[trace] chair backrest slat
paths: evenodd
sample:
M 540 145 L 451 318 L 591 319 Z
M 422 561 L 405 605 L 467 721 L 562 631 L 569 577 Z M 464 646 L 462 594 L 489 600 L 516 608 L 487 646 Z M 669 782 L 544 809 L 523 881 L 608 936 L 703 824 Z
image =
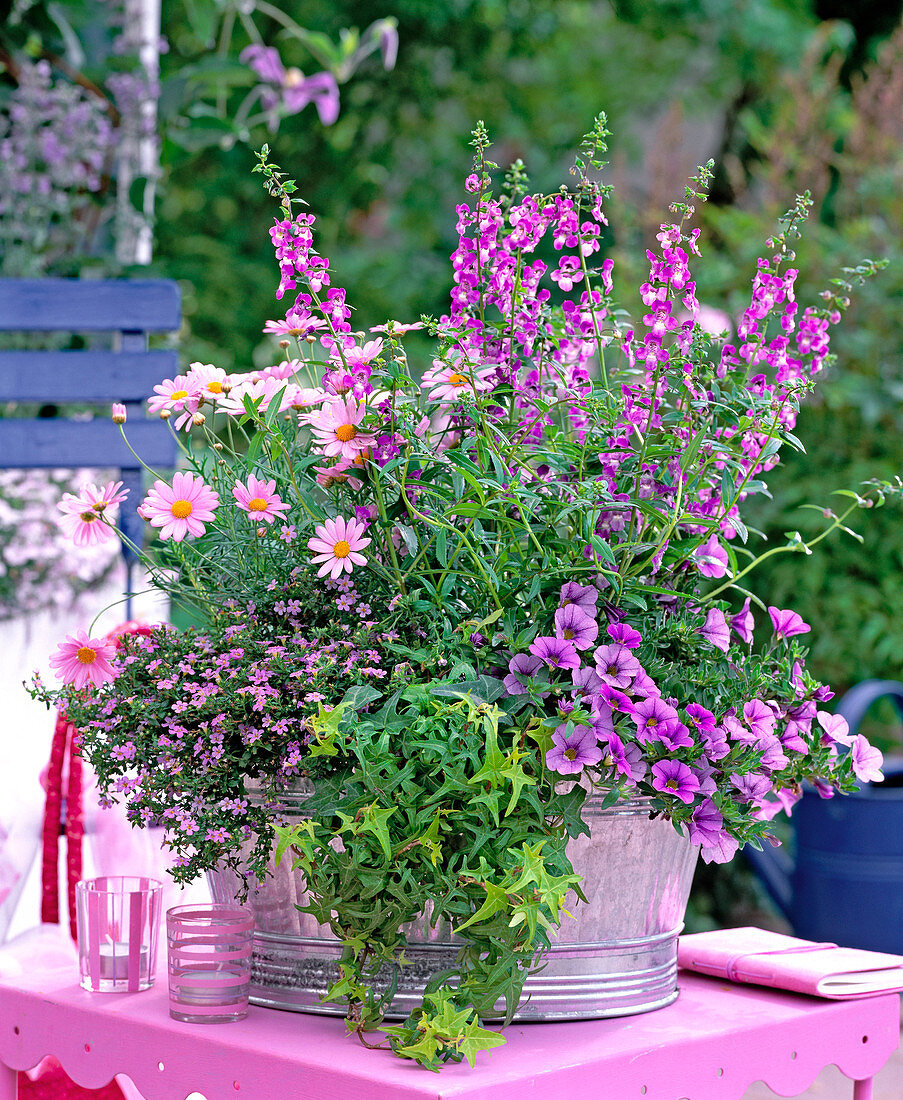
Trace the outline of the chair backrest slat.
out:
M 97 332 L 161 332 L 178 331 L 181 319 L 180 296 L 177 284 L 168 281 L 47 279 L 17 280 L 0 279 L 0 331 L 58 331 L 78 333 Z
M 153 386 L 174 375 L 179 367 L 176 352 L 161 350 L 131 352 L 87 349 L 55 351 L 0 351 L 0 402 L 41 403 L 110 403 L 114 400 L 125 402 L 144 401 L 153 391 Z
M 40 420 L 22 419 L 0 420 L 0 468 L 71 468 L 87 466 L 112 467 L 125 470 L 142 468 L 122 440 L 118 427 L 110 421 L 98 419 L 83 422 L 56 418 Z M 128 440 L 150 468 L 165 471 L 174 465 L 175 445 L 163 423 L 147 420 L 130 420 L 127 425 Z

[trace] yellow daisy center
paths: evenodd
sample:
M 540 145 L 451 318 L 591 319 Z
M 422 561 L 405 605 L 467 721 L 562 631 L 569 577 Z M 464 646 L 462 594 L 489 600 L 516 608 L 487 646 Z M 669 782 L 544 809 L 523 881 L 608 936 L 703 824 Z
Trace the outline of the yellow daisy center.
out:
M 267 510 L 267 501 L 260 497 L 256 497 L 249 500 L 248 505 L 249 511 L 256 512 L 262 512 Z
M 351 550 L 350 544 L 344 540 L 340 540 L 335 543 L 333 551 L 334 556 L 338 558 L 345 558 L 350 554 Z
M 221 394 L 223 391 L 221 383 L 217 381 L 211 381 L 207 383 L 206 389 L 210 392 L 216 394 Z
M 193 506 L 189 501 L 182 499 L 173 502 L 171 508 L 171 514 L 177 519 L 185 519 L 193 512 Z
M 343 424 L 336 429 L 336 436 L 339 441 L 344 442 L 349 442 L 355 438 L 357 434 L 357 430 L 354 424 Z
M 170 395 L 170 400 L 180 400 L 188 396 L 188 391 L 181 389 L 182 390 L 173 391 Z
M 99 518 L 97 514 L 93 511 L 87 511 L 80 514 L 80 518 L 84 523 L 88 524 L 95 521 Z
M 458 387 L 463 386 L 468 384 L 469 380 L 467 377 L 457 373 L 453 373 L 448 377 L 448 382 L 454 386 Z
M 78 649 L 76 655 L 79 661 L 84 664 L 91 664 L 96 660 L 97 654 L 94 648 L 87 646 L 83 646 Z

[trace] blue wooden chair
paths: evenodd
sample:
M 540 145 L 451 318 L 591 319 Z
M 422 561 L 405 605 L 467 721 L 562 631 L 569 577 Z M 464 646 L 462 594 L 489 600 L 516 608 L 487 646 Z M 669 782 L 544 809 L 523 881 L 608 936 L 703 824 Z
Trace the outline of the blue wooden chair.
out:
M 3 333 L 62 333 L 86 337 L 85 346 L 59 350 L 0 350 L 0 402 L 39 407 L 37 416 L 0 418 L 0 468 L 74 468 L 88 466 L 116 468 L 130 494 L 129 507 L 121 510 L 120 529 L 140 546 L 144 524 L 135 511 L 142 492 L 142 468 L 123 442 L 118 428 L 110 419 L 111 403 L 124 402 L 128 413 L 127 433 L 133 448 L 152 469 L 174 467 L 176 447 L 169 428 L 162 421 L 146 419 L 142 403 L 161 379 L 177 374 L 177 353 L 171 350 L 148 350 L 148 333 L 177 331 L 181 317 L 179 286 L 170 281 L 46 279 L 33 280 L 0 279 L 0 343 Z M 58 407 L 68 405 L 91 406 L 94 418 L 61 416 Z M 127 570 L 127 595 L 131 596 L 133 553 L 123 546 Z

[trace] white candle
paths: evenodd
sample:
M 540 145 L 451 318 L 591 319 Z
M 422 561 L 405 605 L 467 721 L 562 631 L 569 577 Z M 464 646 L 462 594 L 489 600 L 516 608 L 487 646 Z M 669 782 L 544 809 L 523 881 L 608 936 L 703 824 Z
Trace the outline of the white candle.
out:
M 128 968 L 129 962 L 129 944 L 125 941 L 99 945 L 100 969 L 100 979 L 115 979 L 127 980 L 129 976 Z M 138 979 L 145 979 L 147 975 L 148 948 L 143 945 L 139 948 L 138 969 Z

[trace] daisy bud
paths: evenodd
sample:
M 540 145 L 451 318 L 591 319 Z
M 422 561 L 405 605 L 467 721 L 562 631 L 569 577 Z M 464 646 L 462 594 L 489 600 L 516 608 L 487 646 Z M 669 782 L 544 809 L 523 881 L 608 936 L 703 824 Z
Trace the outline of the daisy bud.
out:
M 160 410 L 159 415 L 160 419 L 168 420 L 171 416 L 171 410 L 165 408 Z
M 232 384 L 228 380 L 224 380 L 221 384 L 221 391 L 224 395 L 228 395 L 232 389 Z
M 306 342 L 310 345 L 313 345 L 316 341 L 316 337 L 309 333 L 305 338 Z
M 279 348 L 286 349 L 290 346 L 290 342 L 287 340 L 281 340 L 278 344 Z
M 204 414 L 197 412 L 192 417 L 192 422 L 195 426 L 199 426 L 203 425 L 206 421 L 206 417 Z
M 124 424 L 127 419 L 127 414 L 125 405 L 122 403 L 114 403 L 112 406 L 112 419 L 115 424 Z
M 267 532 L 267 528 L 262 526 L 256 529 L 256 534 L 258 538 L 262 538 L 266 536 Z
M 223 444 L 217 441 L 212 444 L 214 450 L 221 451 L 223 448 Z

